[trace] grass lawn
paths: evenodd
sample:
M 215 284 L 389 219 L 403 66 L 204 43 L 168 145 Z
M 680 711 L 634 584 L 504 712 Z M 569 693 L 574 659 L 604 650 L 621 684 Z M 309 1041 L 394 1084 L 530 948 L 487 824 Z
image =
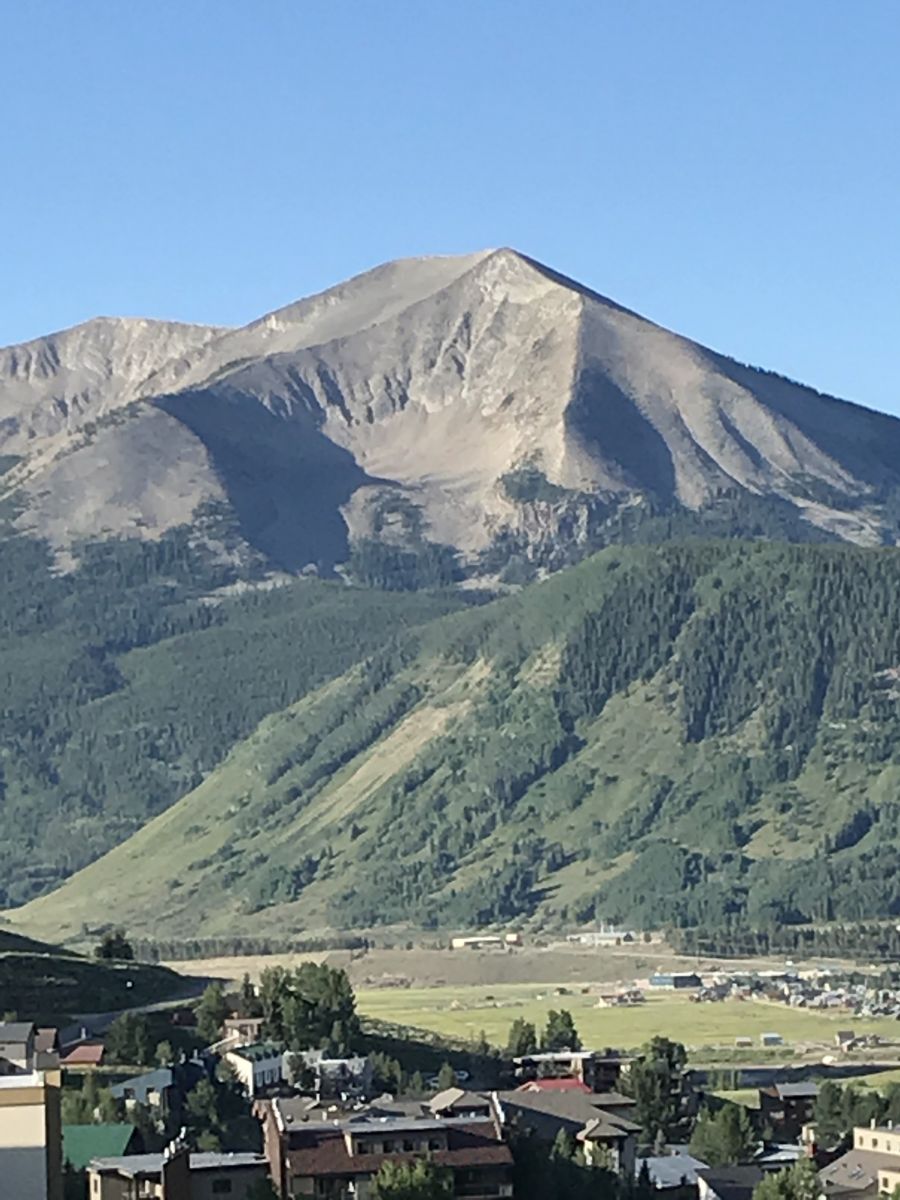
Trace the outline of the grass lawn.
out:
M 570 1009 L 584 1045 L 596 1048 L 611 1046 L 632 1049 L 661 1033 L 699 1052 L 704 1047 L 733 1049 L 736 1037 L 752 1037 L 758 1050 L 760 1033 L 779 1032 L 788 1047 L 811 1043 L 833 1047 L 835 1031 L 850 1027 L 859 1035 L 872 1033 L 900 1041 L 900 1022 L 889 1019 L 862 1021 L 843 1015 L 832 1015 L 761 1002 L 738 1001 L 698 1004 L 681 995 L 651 996 L 644 1005 L 632 1009 L 596 1008 L 596 996 L 575 991 L 568 995 L 555 995 L 553 988 L 523 985 L 497 985 L 411 989 L 357 989 L 358 1007 L 362 1015 L 451 1036 L 474 1039 L 483 1030 L 491 1044 L 505 1045 L 512 1020 L 520 1017 L 543 1027 L 549 1009 Z M 755 1053 L 749 1048 L 740 1054 L 745 1060 Z

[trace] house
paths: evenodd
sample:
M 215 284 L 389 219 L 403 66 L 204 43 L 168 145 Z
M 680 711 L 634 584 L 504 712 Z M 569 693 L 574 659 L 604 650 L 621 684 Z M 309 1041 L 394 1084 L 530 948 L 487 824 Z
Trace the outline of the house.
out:
M 130 1200 L 134 1197 L 143 1200 L 210 1200 L 220 1196 L 235 1200 L 244 1200 L 255 1186 L 268 1176 L 268 1165 L 264 1156 L 253 1153 L 190 1153 L 182 1147 L 168 1147 L 162 1153 L 100 1158 L 92 1160 L 88 1168 L 88 1194 L 91 1200 Z
M 0 1026 L 0 1059 L 8 1065 L 0 1073 L 11 1073 L 15 1071 L 30 1072 L 34 1064 L 35 1042 L 35 1028 L 31 1022 L 2 1022 Z
M 636 1181 L 645 1167 L 654 1191 L 665 1193 L 665 1200 L 696 1200 L 698 1193 L 698 1170 L 707 1169 L 708 1164 L 694 1157 L 686 1150 L 682 1152 L 637 1159 L 634 1168 Z
M 900 1184 L 900 1126 L 887 1125 L 879 1127 L 874 1125 L 867 1127 L 858 1127 L 853 1129 L 853 1148 L 819 1171 L 819 1181 L 823 1196 L 851 1194 L 860 1199 L 881 1194 L 891 1195 Z
M 103 1042 L 98 1040 L 92 1040 L 79 1043 L 69 1047 L 60 1059 L 60 1065 L 69 1068 L 78 1066 L 83 1067 L 96 1068 L 102 1065 L 105 1050 Z
M 261 1017 L 250 1017 L 232 1016 L 225 1019 L 222 1028 L 222 1040 L 232 1040 L 235 1045 L 246 1045 L 258 1043 L 262 1040 L 262 1031 L 265 1019 Z
M 776 1032 L 765 1032 L 760 1035 L 760 1044 L 764 1047 L 776 1047 L 784 1045 L 783 1036 Z
M 494 1108 L 501 1125 L 529 1131 L 540 1140 L 552 1142 L 562 1130 L 581 1142 L 588 1160 L 601 1161 L 611 1169 L 628 1175 L 632 1170 L 636 1154 L 636 1137 L 641 1128 L 620 1111 L 631 1102 L 614 1094 L 611 1110 L 601 1105 L 602 1096 L 578 1091 L 529 1091 L 520 1089 L 512 1091 L 500 1091 L 492 1093 Z M 616 1099 L 623 1102 L 617 1111 Z
M 574 944 L 591 947 L 610 946 L 635 943 L 637 939 L 634 931 L 616 929 L 604 927 L 598 930 L 586 930 L 573 934 L 567 935 L 567 942 Z
M 840 1030 L 835 1035 L 835 1043 L 838 1048 L 844 1051 L 851 1049 L 856 1041 L 854 1030 Z
M 805 1156 L 806 1151 L 802 1145 L 796 1142 L 776 1143 L 766 1142 L 759 1150 L 754 1157 L 754 1163 L 759 1166 L 767 1173 L 776 1173 L 790 1168 L 800 1159 Z
M 514 1059 L 515 1075 L 523 1081 L 564 1078 L 575 1079 L 584 1083 L 591 1091 L 600 1092 L 614 1091 L 618 1086 L 621 1076 L 631 1065 L 632 1059 L 612 1049 L 607 1049 L 604 1053 L 590 1050 L 543 1052 Z
M 97 1158 L 138 1154 L 144 1151 L 144 1139 L 135 1126 L 127 1123 L 117 1124 L 62 1125 L 62 1152 L 63 1164 L 67 1163 L 76 1170 L 86 1170 L 91 1160 Z
M 813 1121 L 816 1100 L 818 1095 L 818 1086 L 813 1082 L 808 1082 L 776 1083 L 770 1086 L 759 1088 L 759 1105 L 763 1124 L 770 1124 L 779 1137 L 794 1139 L 798 1138 L 803 1126 Z
M 285 1198 L 310 1195 L 340 1197 L 352 1195 L 362 1200 L 369 1194 L 371 1181 L 385 1161 L 410 1161 L 426 1156 L 453 1173 L 454 1194 L 472 1200 L 512 1196 L 512 1154 L 502 1139 L 500 1130 L 493 1116 L 440 1118 L 421 1115 L 374 1116 L 365 1110 L 354 1116 L 335 1114 L 331 1120 L 295 1119 L 296 1105 L 276 1098 L 262 1103 L 256 1108 L 263 1122 L 264 1141 L 272 1178 L 280 1196 Z
M 530 1080 L 518 1086 L 518 1091 L 535 1093 L 557 1091 L 557 1092 L 568 1091 L 579 1092 L 583 1094 L 590 1094 L 590 1089 L 580 1079 L 568 1078 L 551 1078 Z
M 231 1069 L 249 1097 L 254 1098 L 266 1089 L 280 1085 L 284 1080 L 284 1051 L 282 1046 L 274 1043 L 256 1043 L 226 1050 L 222 1057 Z
M 452 1087 L 437 1093 L 427 1103 L 428 1111 L 436 1118 L 472 1118 L 489 1117 L 492 1113 L 490 1097 L 457 1087 Z
M 674 990 L 699 989 L 702 985 L 701 977 L 695 973 L 656 973 L 650 977 L 648 982 L 650 987 Z
M 63 1192 L 60 1109 L 60 1076 L 58 1071 L 21 1070 L 16 1066 L 16 1072 L 0 1076 L 0 1195 L 18 1200 L 62 1200 Z M 4 1047 L 19 1056 L 17 1047 L 33 1045 L 33 1035 L 26 1033 L 22 1042 L 21 1026 L 14 1034 L 6 1024 Z M 26 1064 L 31 1067 L 33 1057 Z
M 316 1094 L 323 1097 L 338 1097 L 344 1095 L 366 1096 L 372 1092 L 373 1068 L 369 1057 L 361 1056 L 338 1058 L 327 1057 L 322 1050 L 306 1050 L 301 1056 L 305 1065 L 313 1074 Z
M 753 1192 L 764 1177 L 764 1173 L 760 1167 L 753 1165 L 731 1165 L 722 1167 L 697 1169 L 697 1179 L 699 1200 L 752 1200 Z
M 124 1103 L 127 1110 L 136 1104 L 140 1104 L 165 1114 L 172 1110 L 172 1094 L 175 1086 L 173 1069 L 164 1067 L 125 1080 L 111 1087 L 110 1092 L 113 1098 Z

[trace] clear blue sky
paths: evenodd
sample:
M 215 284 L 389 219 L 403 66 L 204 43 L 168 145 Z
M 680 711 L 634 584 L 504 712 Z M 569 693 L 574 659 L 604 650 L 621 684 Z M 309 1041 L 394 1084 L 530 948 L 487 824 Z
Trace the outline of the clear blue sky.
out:
M 101 313 L 239 323 L 389 258 L 511 245 L 705 344 L 874 407 L 900 412 L 900 1 L 889 0 L 220 0 L 4 0 L 0 25 L 0 344 L 23 340 Z

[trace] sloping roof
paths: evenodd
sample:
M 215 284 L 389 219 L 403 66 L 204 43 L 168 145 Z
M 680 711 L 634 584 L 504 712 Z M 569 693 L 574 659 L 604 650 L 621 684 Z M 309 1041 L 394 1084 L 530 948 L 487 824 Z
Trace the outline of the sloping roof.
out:
M 25 1043 L 31 1035 L 34 1028 L 33 1023 L 19 1022 L 5 1022 L 0 1024 L 0 1042 L 11 1043 Z
M 93 1158 L 121 1155 L 125 1155 L 136 1133 L 136 1127 L 130 1124 L 110 1124 L 62 1125 L 63 1159 L 79 1170 L 85 1169 Z
M 753 1191 L 763 1178 L 765 1173 L 760 1167 L 751 1165 L 733 1165 L 721 1167 L 700 1169 L 696 1172 L 698 1177 L 704 1181 L 720 1200 L 751 1200 Z
M 607 1133 L 603 1136 L 614 1136 L 610 1127 L 615 1126 L 620 1136 L 639 1131 L 640 1126 L 624 1118 L 605 1111 L 601 1104 L 596 1103 L 601 1097 L 576 1091 L 549 1091 L 532 1092 L 515 1090 L 498 1092 L 497 1097 L 501 1107 L 553 1118 L 572 1127 L 583 1128 L 595 1122 L 599 1130 L 600 1123 L 607 1127 Z
M 639 1176 L 642 1168 L 645 1164 L 655 1188 L 659 1190 L 678 1187 L 684 1182 L 690 1185 L 697 1185 L 697 1171 L 707 1168 L 708 1164 L 688 1154 L 670 1154 L 663 1156 L 653 1156 L 643 1159 L 636 1159 L 634 1167 L 635 1177 Z
M 841 1191 L 868 1191 L 876 1186 L 879 1170 L 886 1169 L 896 1171 L 900 1165 L 900 1159 L 895 1155 L 873 1151 L 850 1149 L 819 1172 L 819 1179 L 825 1193 Z
M 527 1092 L 534 1092 L 569 1091 L 585 1093 L 590 1093 L 589 1087 L 579 1079 L 573 1078 L 560 1078 L 558 1079 L 540 1079 L 529 1081 L 521 1085 L 517 1090 Z
M 152 1153 L 119 1157 L 101 1157 L 91 1160 L 91 1169 L 99 1173 L 115 1173 L 132 1178 L 152 1178 L 161 1175 L 163 1157 L 161 1153 Z M 266 1156 L 250 1152 L 202 1152 L 189 1154 L 190 1171 L 258 1168 L 268 1168 Z
M 133 1094 L 134 1098 L 143 1102 L 149 1092 L 161 1092 L 173 1085 L 173 1071 L 168 1068 L 160 1068 L 153 1071 L 127 1079 L 120 1083 L 112 1086 L 109 1090 L 115 1099 L 124 1099 L 127 1091 Z
M 450 1087 L 438 1093 L 428 1101 L 428 1107 L 433 1113 L 455 1108 L 471 1109 L 476 1108 L 488 1108 L 491 1104 L 487 1097 L 471 1091 L 457 1087 Z
M 95 1066 L 101 1064 L 104 1054 L 104 1047 L 102 1043 L 83 1043 L 70 1049 L 60 1060 L 63 1065 L 90 1065 Z
M 810 1080 L 804 1082 L 782 1083 L 774 1083 L 774 1090 L 780 1099 L 803 1098 L 816 1098 L 819 1093 L 818 1085 Z

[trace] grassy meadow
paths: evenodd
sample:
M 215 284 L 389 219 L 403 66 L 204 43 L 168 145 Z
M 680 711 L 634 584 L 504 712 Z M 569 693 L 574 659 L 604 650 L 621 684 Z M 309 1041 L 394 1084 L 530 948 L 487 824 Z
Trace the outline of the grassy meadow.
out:
M 758 1052 L 760 1035 L 765 1032 L 780 1033 L 787 1047 L 802 1051 L 833 1046 L 836 1030 L 851 1028 L 858 1034 L 877 1034 L 887 1041 L 900 1040 L 900 1022 L 887 1018 L 863 1021 L 844 1014 L 834 1015 L 758 1001 L 730 1001 L 700 1004 L 672 994 L 649 997 L 645 1004 L 632 1008 L 598 1008 L 596 995 L 573 988 L 560 996 L 553 987 L 502 985 L 418 988 L 361 988 L 357 990 L 358 1007 L 363 1016 L 460 1038 L 476 1038 L 482 1030 L 490 1043 L 504 1046 L 512 1021 L 519 1017 L 543 1026 L 549 1009 L 569 1008 L 585 1045 L 595 1048 L 608 1046 L 636 1048 L 658 1033 L 682 1042 L 702 1061 L 704 1047 L 734 1050 L 736 1037 L 752 1037 Z M 753 1050 L 742 1049 L 740 1058 L 753 1057 Z

